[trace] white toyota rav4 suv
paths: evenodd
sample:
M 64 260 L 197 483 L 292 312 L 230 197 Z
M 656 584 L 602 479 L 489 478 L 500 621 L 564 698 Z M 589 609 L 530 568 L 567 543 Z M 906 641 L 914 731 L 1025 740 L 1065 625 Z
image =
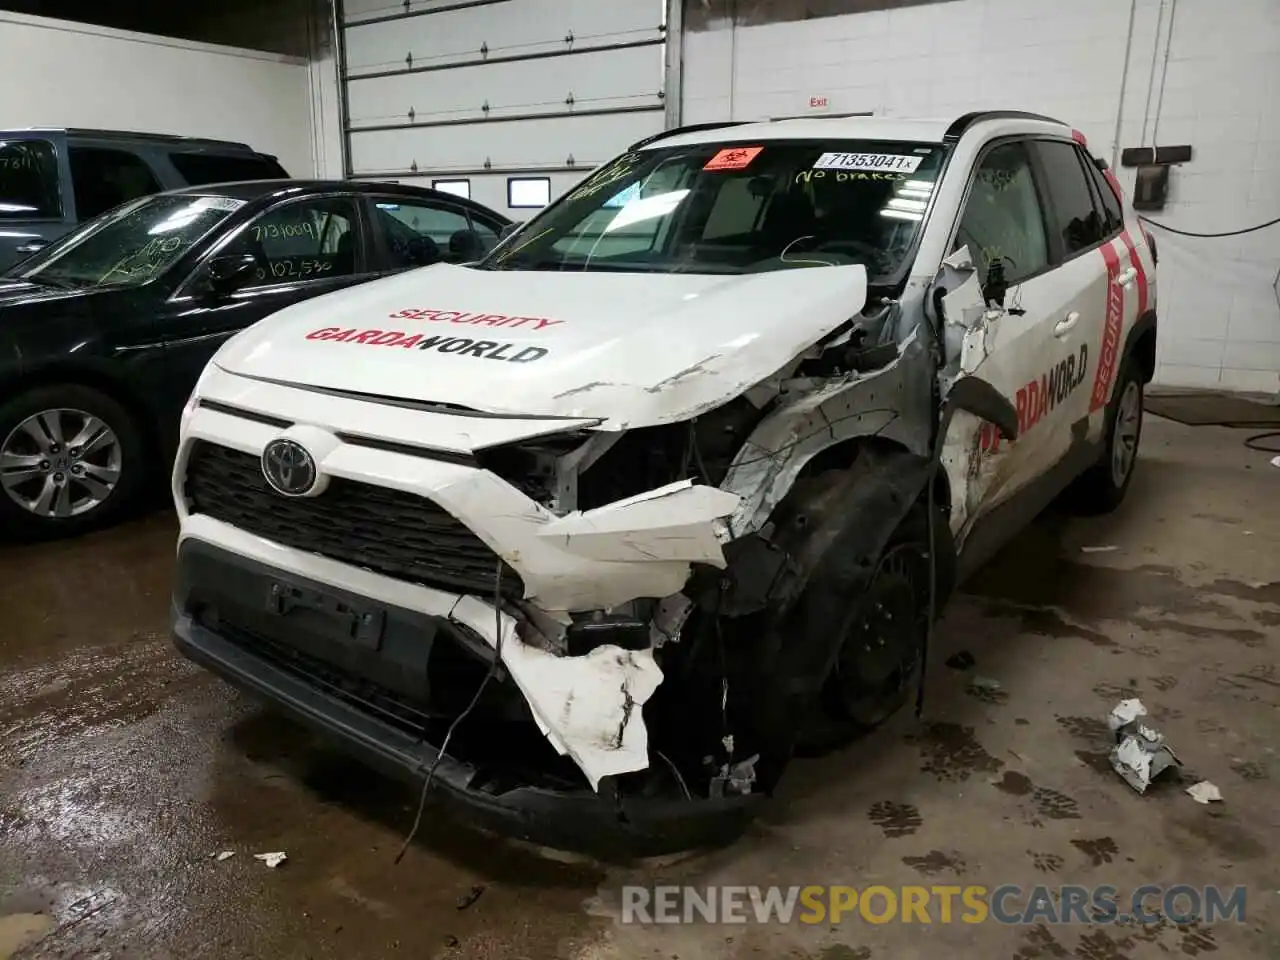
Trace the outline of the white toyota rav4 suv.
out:
M 368 761 L 413 780 L 493 829 L 553 846 L 644 854 L 723 841 L 740 831 L 796 751 L 828 747 L 878 723 L 907 701 L 923 669 L 932 619 L 954 584 L 1064 489 L 1098 510 L 1118 505 L 1132 477 L 1155 348 L 1155 249 L 1109 172 L 1068 125 L 1024 112 L 985 112 L 947 121 L 830 118 L 682 128 L 634 144 L 470 266 L 438 264 L 289 307 L 229 340 L 206 369 L 184 413 L 173 487 L 181 524 L 172 630 L 182 653 L 341 741 Z

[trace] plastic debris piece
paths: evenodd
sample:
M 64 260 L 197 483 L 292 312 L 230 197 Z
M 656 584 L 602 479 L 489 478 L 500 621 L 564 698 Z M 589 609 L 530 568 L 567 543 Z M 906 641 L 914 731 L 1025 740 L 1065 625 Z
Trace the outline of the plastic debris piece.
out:
M 287 854 L 282 851 L 280 852 L 273 852 L 254 854 L 254 858 L 263 862 L 268 868 L 276 868 L 287 860 Z
M 1119 549 L 1117 545 L 1102 545 L 1100 546 L 1087 546 L 1081 547 L 1081 552 L 1086 554 L 1095 553 L 1113 552 Z
M 1110 754 L 1110 761 L 1114 770 L 1139 794 L 1144 794 L 1153 780 L 1169 769 L 1181 764 L 1161 733 L 1139 721 L 1148 714 L 1141 701 L 1135 698 L 1122 701 L 1108 715 L 1108 724 L 1115 738 L 1115 744 Z
M 998 691 L 1002 689 L 1000 682 L 994 679 L 980 676 L 973 676 L 969 681 L 968 686 L 974 689 L 984 691 Z
M 1132 722 L 1138 718 L 1146 716 L 1147 712 L 1145 707 L 1139 699 L 1134 698 L 1120 701 L 1113 709 L 1108 718 L 1108 726 L 1113 733 L 1123 726 Z
M 1201 781 L 1187 788 L 1185 792 L 1198 803 L 1206 805 L 1211 802 L 1221 802 L 1223 798 L 1218 787 L 1209 781 Z
M 211 854 L 211 858 L 218 862 L 222 862 L 235 856 L 235 851 L 223 851 Z
M 1270 461 L 1271 465 L 1275 467 L 1280 468 L 1280 456 L 1276 456 Z
M 484 885 L 477 884 L 472 886 L 468 892 L 457 898 L 456 907 L 459 911 L 464 910 L 472 906 L 480 897 L 484 893 L 485 889 Z

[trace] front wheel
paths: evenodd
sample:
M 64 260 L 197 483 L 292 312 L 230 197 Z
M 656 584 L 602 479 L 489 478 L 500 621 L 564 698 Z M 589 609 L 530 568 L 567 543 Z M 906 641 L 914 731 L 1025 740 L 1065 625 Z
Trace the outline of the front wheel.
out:
M 911 510 L 874 564 L 873 570 L 864 590 L 855 598 L 849 598 L 842 621 L 833 625 L 840 633 L 837 657 L 817 704 L 800 731 L 796 749 L 807 755 L 821 754 L 843 746 L 889 719 L 907 702 L 919 674 L 928 626 L 930 551 L 926 510 L 921 506 Z M 940 540 L 945 536 L 946 518 L 939 510 L 934 535 Z M 949 572 L 940 570 L 940 599 L 945 596 Z
M 40 539 L 79 534 L 108 524 L 130 506 L 142 486 L 142 441 L 133 417 L 114 399 L 93 388 L 71 384 L 37 387 L 0 405 L 0 533 Z

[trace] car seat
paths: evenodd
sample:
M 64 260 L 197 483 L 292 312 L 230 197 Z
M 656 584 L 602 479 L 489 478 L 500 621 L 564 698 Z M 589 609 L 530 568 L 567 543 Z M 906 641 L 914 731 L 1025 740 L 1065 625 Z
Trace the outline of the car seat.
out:
M 480 237 L 473 229 L 462 229 L 453 233 L 449 240 L 449 258 L 451 262 L 464 263 L 480 259 L 485 254 L 484 245 Z
M 355 272 L 354 232 L 348 231 L 340 236 L 335 246 L 335 252 L 333 256 L 333 266 L 332 273 L 336 275 L 349 275 Z
M 817 231 L 818 223 L 814 207 L 807 194 L 801 189 L 793 189 L 777 194 L 768 207 L 761 228 L 760 245 L 769 255 L 779 255 L 801 238 L 814 235 Z

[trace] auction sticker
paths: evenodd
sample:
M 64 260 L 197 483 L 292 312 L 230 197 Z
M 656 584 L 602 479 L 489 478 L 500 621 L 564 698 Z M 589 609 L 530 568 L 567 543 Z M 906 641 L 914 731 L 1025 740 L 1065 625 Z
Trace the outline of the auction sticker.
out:
M 837 169 L 846 170 L 914 173 L 921 164 L 923 157 L 906 155 L 829 152 L 821 155 L 813 165 L 813 169 Z

